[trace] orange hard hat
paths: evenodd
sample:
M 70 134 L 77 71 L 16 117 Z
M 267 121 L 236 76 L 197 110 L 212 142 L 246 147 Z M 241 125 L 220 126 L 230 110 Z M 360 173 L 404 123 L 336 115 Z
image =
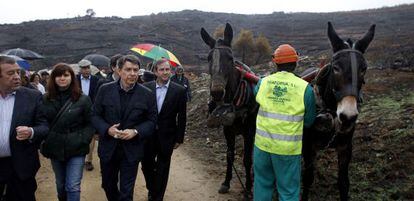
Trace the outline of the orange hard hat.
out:
M 291 46 L 288 44 L 285 44 L 281 45 L 275 50 L 273 56 L 272 54 L 273 62 L 275 62 L 277 64 L 282 64 L 286 63 L 297 62 L 298 60 L 298 56 L 295 49 Z

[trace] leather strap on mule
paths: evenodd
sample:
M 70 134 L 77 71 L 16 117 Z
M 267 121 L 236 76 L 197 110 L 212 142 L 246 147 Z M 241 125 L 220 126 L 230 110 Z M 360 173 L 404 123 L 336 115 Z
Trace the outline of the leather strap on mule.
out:
M 341 54 L 348 53 L 349 53 L 351 61 L 351 69 L 352 77 L 351 90 L 347 89 L 343 92 L 340 92 L 334 91 L 335 98 L 338 100 L 342 99 L 344 96 L 348 95 L 352 95 L 356 97 L 359 97 L 358 86 L 357 87 L 358 75 L 358 66 L 357 59 L 356 55 L 358 54 L 362 56 L 362 54 L 360 51 L 353 49 L 346 49 L 336 52 L 333 56 L 333 57 L 332 61 Z M 331 78 L 331 81 L 333 81 L 333 78 Z M 332 64 L 331 67 L 332 69 Z
M 253 97 L 253 87 L 247 80 L 244 79 L 240 80 L 240 81 L 234 97 L 233 99 L 233 103 L 236 108 L 239 108 L 248 105 L 251 101 Z
M 243 74 L 241 74 L 239 84 L 238 83 L 237 89 L 233 98 L 233 105 L 237 108 L 241 108 L 239 107 L 245 106 L 250 102 L 252 97 L 253 91 L 252 87 L 249 82 L 245 79 Z M 241 67 L 247 71 L 253 73 L 249 67 L 243 63 L 237 60 L 234 63 L 235 66 L 239 66 Z
M 236 107 L 240 106 L 244 103 L 245 97 L 245 87 L 246 87 L 244 82 L 242 81 L 240 82 L 237 92 L 239 93 L 236 93 L 235 97 L 234 97 L 236 101 L 235 100 L 234 104 Z

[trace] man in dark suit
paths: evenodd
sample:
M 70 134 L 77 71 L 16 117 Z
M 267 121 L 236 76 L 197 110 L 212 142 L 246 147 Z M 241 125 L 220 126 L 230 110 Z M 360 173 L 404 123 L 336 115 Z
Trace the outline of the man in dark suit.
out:
M 97 84 L 97 88 L 96 90 L 98 91 L 100 86 L 104 85 L 103 84 L 111 82 L 119 79 L 118 68 L 117 64 L 117 60 L 122 56 L 121 54 L 117 54 L 113 56 L 112 56 L 110 60 L 110 64 L 111 72 L 108 73 L 106 78 L 102 79 L 99 80 Z
M 143 84 L 155 92 L 156 102 L 158 112 L 158 116 L 156 130 L 153 136 L 146 144 L 145 155 L 142 168 L 146 181 L 148 192 L 148 199 L 158 201 L 163 200 L 168 181 L 171 158 L 174 149 L 183 143 L 186 124 L 186 92 L 184 87 L 174 82 L 170 81 L 171 69 L 169 61 L 165 59 L 157 61 L 154 65 L 154 71 L 157 77 L 156 80 Z
M 91 68 L 90 70 L 91 62 L 87 60 L 81 60 L 78 64 L 80 68 L 80 71 L 77 77 L 78 80 L 83 93 L 84 94 L 89 96 L 92 101 L 93 103 L 94 101 L 97 90 L 96 88 L 99 78 L 91 74 Z
M 0 111 L 1 115 L 0 128 L 0 200 L 15 201 L 34 201 L 37 187 L 35 176 L 40 166 L 38 151 L 39 144 L 46 137 L 48 130 L 48 126 L 45 117 L 40 110 L 42 102 L 42 96 L 40 92 L 20 86 L 19 66 L 15 63 L 14 59 L 4 56 L 0 56 Z M 6 195 L 3 197 L 4 188 L 6 188 Z
M 99 137 L 98 154 L 100 158 L 101 171 L 102 175 L 102 186 L 109 201 L 129 201 L 133 199 L 133 193 L 139 162 L 144 158 L 144 149 L 143 145 L 144 141 L 152 135 L 154 131 L 157 115 L 155 100 L 155 96 L 151 90 L 137 83 L 138 73 L 140 63 L 138 58 L 132 55 L 127 55 L 122 57 L 118 61 L 118 70 L 120 79 L 103 85 L 99 88 L 93 108 L 92 123 L 99 133 Z M 119 183 L 120 189 L 118 189 L 118 174 L 120 179 Z
M 94 102 L 97 89 L 97 85 L 99 80 L 99 78 L 93 75 L 91 75 L 91 69 L 90 71 L 91 62 L 88 60 L 82 59 L 84 60 L 79 61 L 78 63 L 80 70 L 79 74 L 77 75 L 77 79 L 79 83 L 82 90 L 83 94 L 88 95 L 93 103 Z M 92 164 L 94 148 L 95 146 L 95 140 L 96 136 L 91 140 L 89 152 L 86 158 L 85 159 L 85 169 L 91 172 L 94 168 Z
M 185 88 L 186 90 L 187 103 L 191 101 L 191 92 L 190 83 L 188 79 L 188 78 L 185 77 L 184 72 L 184 68 L 182 66 L 178 66 L 175 73 L 170 79 L 172 81 L 179 84 Z

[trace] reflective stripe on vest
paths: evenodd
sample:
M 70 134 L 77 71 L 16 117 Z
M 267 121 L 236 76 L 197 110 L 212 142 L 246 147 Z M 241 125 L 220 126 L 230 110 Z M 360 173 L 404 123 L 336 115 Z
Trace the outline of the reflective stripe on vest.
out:
M 302 133 L 303 131 L 305 107 L 304 98 L 305 91 L 308 83 L 305 81 L 288 72 L 278 72 L 262 79 L 258 92 L 256 96 L 256 100 L 260 105 L 259 113 L 258 113 L 256 121 L 256 128 L 255 145 L 262 150 L 271 153 L 283 155 L 296 155 L 301 154 L 302 144 Z
M 303 116 L 293 115 L 287 115 L 275 113 L 263 111 L 261 108 L 258 112 L 258 115 L 263 116 L 269 118 L 277 119 L 287 121 L 298 122 L 302 121 L 304 117 Z
M 302 135 L 286 135 L 274 133 L 270 133 L 259 129 L 256 129 L 256 133 L 261 136 L 267 138 L 269 138 L 284 141 L 301 141 L 302 139 Z

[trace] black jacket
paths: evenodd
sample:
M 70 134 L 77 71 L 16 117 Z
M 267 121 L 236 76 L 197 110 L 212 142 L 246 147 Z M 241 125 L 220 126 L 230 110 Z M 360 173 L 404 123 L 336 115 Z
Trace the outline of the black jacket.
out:
M 97 90 L 97 86 L 99 79 L 97 76 L 91 75 L 90 82 L 89 94 L 87 95 L 89 96 L 91 101 L 93 102 L 91 103 L 94 103 L 96 94 L 98 89 Z M 78 74 L 77 77 L 77 79 L 79 83 L 80 88 L 82 89 L 80 77 L 82 75 Z
M 102 79 L 99 79 L 97 83 L 96 89 L 96 93 L 99 90 L 100 86 L 104 85 L 103 84 L 115 81 L 113 78 L 113 72 L 109 73 L 108 73 L 107 77 Z
M 183 143 L 185 130 L 186 126 L 186 102 L 185 89 L 178 84 L 170 81 L 168 89 L 160 113 L 159 111 L 156 127 L 156 137 L 160 142 L 162 147 L 164 147 L 168 149 L 172 149 L 175 143 Z M 154 98 L 156 98 L 156 81 L 152 81 L 144 84 L 146 86 L 154 92 Z M 154 101 L 155 105 L 158 102 Z
M 60 109 L 70 97 L 70 91 L 65 94 L 66 95 L 60 94 L 55 100 L 49 100 L 44 95 L 43 102 L 43 110 L 45 113 L 51 128 L 47 137 L 41 148 L 41 152 L 45 157 L 57 160 L 62 161 L 74 156 L 81 156 L 89 153 L 89 144 L 95 131 L 90 121 L 92 104 L 90 98 L 83 94 L 76 102 L 72 102 L 72 104 L 61 116 L 58 121 L 56 121 L 55 125 L 51 125 Z
M 189 81 L 184 75 L 180 76 L 179 76 L 176 74 L 171 77 L 171 81 L 172 81 L 179 84 L 185 88 L 186 90 L 186 95 L 187 101 L 191 101 L 192 96 L 191 95 L 191 90 Z
M 46 136 L 48 132 L 48 125 L 45 117 L 41 109 L 42 100 L 42 96 L 39 91 L 30 89 L 21 86 L 16 92 L 10 131 L 10 138 L 11 160 L 15 171 L 20 180 L 25 180 L 29 178 L 34 178 L 40 166 L 38 154 L 38 148 L 40 143 Z M 28 126 L 33 128 L 34 132 L 33 139 L 20 141 L 16 139 L 16 126 Z
M 98 155 L 102 161 L 107 162 L 111 159 L 117 146 L 122 146 L 128 161 L 132 162 L 141 160 L 143 157 L 143 143 L 145 139 L 153 134 L 157 117 L 157 112 L 154 98 L 155 96 L 152 91 L 138 83 L 133 89 L 133 94 L 126 108 L 126 113 L 121 117 L 121 110 L 119 88 L 119 81 L 115 81 L 104 84 L 100 87 L 96 97 L 96 101 L 93 106 L 92 123 L 100 135 L 99 140 Z M 120 123 L 119 129 L 135 129 L 138 131 L 138 135 L 129 140 L 122 140 L 114 138 L 108 134 L 108 130 L 112 125 Z

